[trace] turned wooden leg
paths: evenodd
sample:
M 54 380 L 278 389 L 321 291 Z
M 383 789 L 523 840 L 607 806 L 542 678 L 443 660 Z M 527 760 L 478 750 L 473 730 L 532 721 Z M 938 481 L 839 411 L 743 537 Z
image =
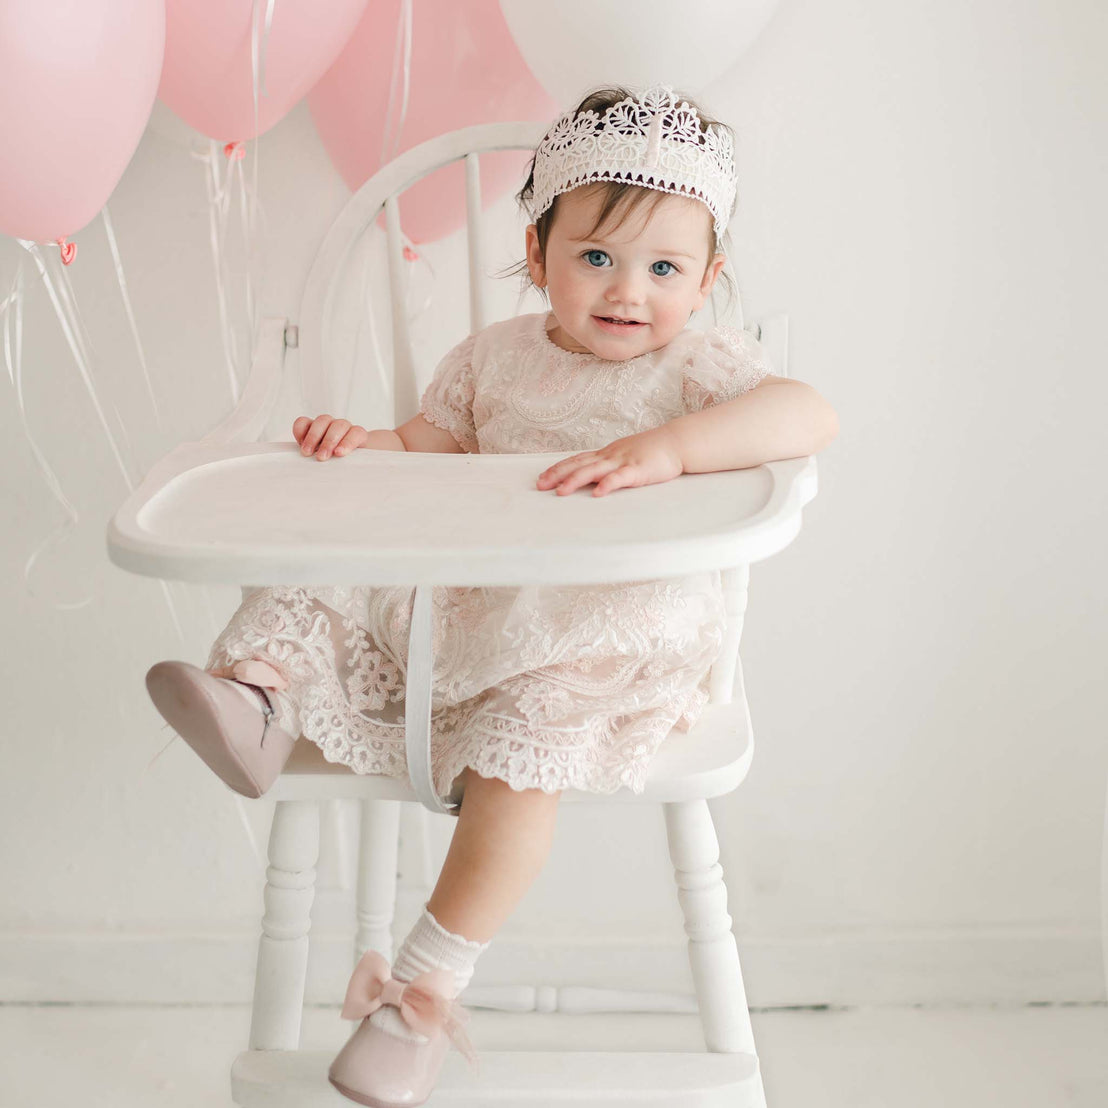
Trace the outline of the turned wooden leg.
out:
M 727 910 L 727 894 L 719 859 L 718 841 L 706 800 L 664 804 L 668 843 L 678 889 L 678 898 L 684 915 L 692 973 L 707 1050 L 722 1053 L 742 1052 L 756 1054 L 736 944 L 731 929 L 732 920 Z
M 357 891 L 356 900 L 357 927 L 354 946 L 355 965 L 364 952 L 371 949 L 380 952 L 390 964 L 392 960 L 392 927 L 395 909 L 397 884 L 400 801 L 380 800 L 360 801 L 361 819 Z
M 249 1046 L 253 1050 L 296 1050 L 299 1046 L 309 941 L 310 911 L 314 896 L 315 868 L 319 851 L 320 825 L 319 804 L 312 801 L 277 801 L 269 839 L 262 931 L 259 944 Z

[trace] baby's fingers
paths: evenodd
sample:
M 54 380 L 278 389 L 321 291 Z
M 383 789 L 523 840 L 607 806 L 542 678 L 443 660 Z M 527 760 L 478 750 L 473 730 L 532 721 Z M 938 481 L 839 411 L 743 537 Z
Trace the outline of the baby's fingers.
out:
M 602 458 L 582 465 L 573 472 L 565 476 L 555 490 L 558 496 L 562 496 L 570 494 L 578 488 L 600 479 L 619 467 L 619 463 Z
M 595 452 L 584 452 L 561 460 L 548 468 L 540 474 L 537 480 L 537 488 L 542 489 L 549 488 L 557 484 L 578 467 L 584 464 L 586 460 L 595 457 Z
M 593 496 L 602 496 L 618 488 L 634 487 L 641 483 L 634 467 L 630 465 L 623 465 L 609 473 L 600 480 L 593 492 Z
M 330 457 L 335 447 L 353 426 L 350 422 L 344 419 L 336 419 L 331 422 L 319 444 L 316 454 L 317 460 L 322 461 Z
M 294 427 L 304 419 L 308 424 L 300 441 L 302 455 L 312 455 L 316 450 L 328 429 L 335 420 L 328 414 L 323 414 L 311 420 L 306 417 L 302 417 L 295 422 Z
M 360 448 L 368 439 L 369 434 L 367 430 L 359 425 L 353 425 L 336 446 L 334 452 L 336 457 L 350 453 Z

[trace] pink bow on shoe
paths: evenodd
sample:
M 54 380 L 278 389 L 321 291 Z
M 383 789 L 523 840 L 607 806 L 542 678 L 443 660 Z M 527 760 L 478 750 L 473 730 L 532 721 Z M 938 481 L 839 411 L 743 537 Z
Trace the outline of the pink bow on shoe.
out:
M 461 1004 L 445 995 L 454 987 L 454 975 L 450 970 L 439 969 L 421 974 L 408 984 L 392 978 L 389 965 L 379 952 L 370 949 L 360 959 L 350 980 L 341 1014 L 343 1019 L 356 1020 L 369 1016 L 384 1004 L 397 1007 L 405 1023 L 416 1032 L 430 1037 L 443 1030 L 469 1062 L 476 1062 L 476 1054 L 464 1029 L 466 1016 Z
M 209 670 L 208 672 L 214 676 L 233 680 L 266 688 L 281 690 L 288 688 L 289 682 L 278 670 L 268 663 L 259 659 L 239 660 L 232 665 Z

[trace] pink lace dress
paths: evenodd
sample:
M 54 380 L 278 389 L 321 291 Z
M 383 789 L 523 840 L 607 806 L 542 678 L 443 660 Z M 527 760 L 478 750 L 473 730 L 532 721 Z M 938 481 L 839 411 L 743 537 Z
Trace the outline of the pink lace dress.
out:
M 722 645 L 724 610 L 718 572 L 674 579 L 575 587 L 436 587 L 433 591 L 434 682 L 432 704 L 432 768 L 437 792 L 457 798 L 455 780 L 466 766 L 518 789 L 613 791 L 624 786 L 641 793 L 652 757 L 671 730 L 688 731 L 707 702 L 707 675 Z M 451 432 L 466 452 L 581 452 L 739 395 L 756 385 L 771 369 L 755 339 L 743 330 L 684 331 L 664 349 L 619 363 L 564 351 L 547 336 L 554 317 L 540 312 L 492 325 L 456 346 L 441 360 L 420 404 L 426 420 Z M 286 704 L 298 719 L 302 736 L 320 747 L 326 759 L 346 764 L 359 773 L 406 775 L 404 724 L 405 662 L 413 589 L 351 585 L 346 587 L 264 587 L 250 590 L 211 650 L 208 668 L 261 657 L 289 679 Z

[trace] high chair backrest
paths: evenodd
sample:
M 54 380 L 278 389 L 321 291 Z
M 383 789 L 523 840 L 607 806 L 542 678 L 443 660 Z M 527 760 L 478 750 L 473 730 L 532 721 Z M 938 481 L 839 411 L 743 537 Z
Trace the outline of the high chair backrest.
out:
M 441 167 L 457 161 L 464 161 L 467 224 L 469 321 L 471 334 L 489 324 L 486 307 L 479 155 L 502 150 L 533 150 L 544 133 L 545 125 L 532 122 L 480 124 L 442 135 L 409 150 L 383 167 L 359 189 L 333 223 L 312 265 L 301 304 L 299 342 L 301 387 L 304 400 L 312 411 L 328 412 L 335 403 L 334 374 L 328 368 L 324 348 L 325 323 L 336 280 L 352 247 L 383 211 L 385 218 L 393 360 L 390 374 L 385 366 L 378 367 L 391 388 L 394 427 L 416 415 L 419 403 L 411 336 L 404 295 L 405 245 L 399 221 L 398 196 L 408 188 Z
M 442 135 L 410 149 L 380 169 L 352 197 L 331 226 L 313 262 L 304 291 L 298 323 L 298 351 L 302 399 L 310 413 L 332 412 L 341 398 L 337 395 L 335 367 L 328 365 L 325 337 L 331 303 L 351 250 L 374 221 L 384 212 L 391 325 L 392 370 L 378 359 L 382 395 L 391 398 L 391 426 L 399 426 L 419 411 L 419 395 L 404 287 L 405 247 L 398 212 L 398 196 L 418 181 L 443 166 L 463 160 L 467 223 L 469 325 L 472 334 L 492 322 L 487 316 L 479 155 L 502 150 L 534 150 L 547 125 L 533 122 L 480 124 Z M 722 572 L 728 614 L 726 644 L 711 674 L 710 693 L 713 704 L 730 702 L 735 685 L 741 687 L 742 676 L 738 656 L 749 567 L 739 566 Z M 750 328 L 767 349 L 777 374 L 786 374 L 787 339 L 784 316 L 772 318 L 772 328 Z M 741 298 L 735 288 L 732 323 L 743 327 Z M 719 321 L 718 297 L 715 293 L 710 308 Z M 372 328 L 372 313 L 363 323 Z M 386 422 L 388 411 L 376 415 Z

